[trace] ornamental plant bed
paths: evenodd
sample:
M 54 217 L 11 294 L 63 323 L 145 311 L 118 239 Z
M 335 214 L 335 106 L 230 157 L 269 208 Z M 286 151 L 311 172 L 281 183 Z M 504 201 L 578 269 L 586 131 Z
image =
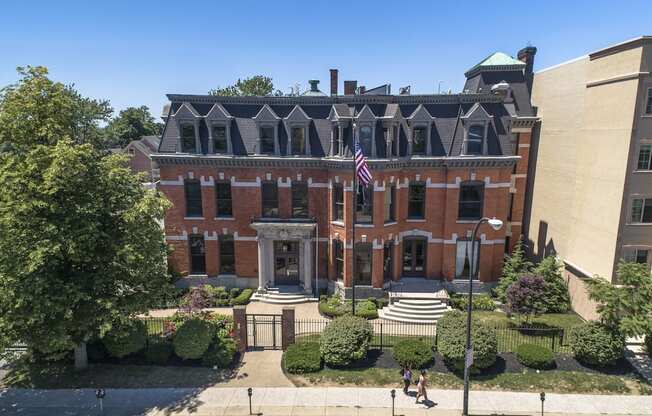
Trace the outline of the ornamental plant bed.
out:
M 121 358 L 119 358 L 108 356 L 100 360 L 91 360 L 89 357 L 89 362 L 96 364 L 127 365 L 128 366 L 134 365 L 143 366 L 152 366 L 151 362 L 148 362 L 145 356 L 145 351 L 144 351 Z M 175 354 L 172 354 L 167 362 L 164 366 L 179 367 L 209 367 L 202 364 L 202 359 L 193 359 L 183 360 Z M 233 361 L 225 370 L 235 370 L 241 365 L 242 354 L 236 352 Z

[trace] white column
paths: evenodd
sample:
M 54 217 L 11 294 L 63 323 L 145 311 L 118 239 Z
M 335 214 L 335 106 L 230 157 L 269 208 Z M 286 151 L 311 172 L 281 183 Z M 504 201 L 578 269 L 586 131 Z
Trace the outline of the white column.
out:
M 266 267 L 266 277 L 269 281 L 271 287 L 275 286 L 275 269 L 274 260 L 273 243 L 273 239 L 266 239 L 265 242 L 264 255 L 264 259 Z
M 259 280 L 259 284 L 258 291 L 264 289 L 265 285 L 265 262 L 266 262 L 264 250 L 266 240 L 262 237 L 258 235 L 258 266 Z
M 303 273 L 304 288 L 306 292 L 311 292 L 311 285 L 313 276 L 312 269 L 312 258 L 313 254 L 312 254 L 310 237 L 302 239 L 302 255 L 300 259 L 303 263 Z

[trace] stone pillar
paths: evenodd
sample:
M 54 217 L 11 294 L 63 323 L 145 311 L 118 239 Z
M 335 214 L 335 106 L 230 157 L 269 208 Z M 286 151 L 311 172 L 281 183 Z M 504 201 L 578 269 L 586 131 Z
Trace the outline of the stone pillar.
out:
M 273 240 L 269 239 L 265 239 L 264 244 L 263 257 L 263 261 L 265 265 L 265 280 L 269 282 L 270 286 L 275 286 L 275 280 L 274 261 L 273 257 L 274 255 Z
M 312 286 L 313 272 L 312 268 L 313 260 L 313 253 L 311 249 L 311 242 L 309 237 L 302 240 L 302 247 L 300 259 L 303 263 L 302 272 L 304 285 L 304 289 L 307 293 L 312 291 Z
M 246 309 L 246 305 L 237 305 L 233 307 L 234 330 L 238 351 L 242 353 L 247 349 L 247 330 Z
M 286 350 L 290 344 L 291 345 L 295 343 L 295 312 L 294 307 L 286 307 L 288 306 L 282 308 L 282 349 Z

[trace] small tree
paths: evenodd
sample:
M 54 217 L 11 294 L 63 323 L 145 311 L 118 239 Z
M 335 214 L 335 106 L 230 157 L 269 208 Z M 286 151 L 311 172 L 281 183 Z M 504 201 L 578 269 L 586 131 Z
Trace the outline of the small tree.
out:
M 545 282 L 543 277 L 534 275 L 524 275 L 509 287 L 506 294 L 508 307 L 511 312 L 525 317 L 525 322 L 529 323 L 532 317 L 546 312 L 545 293 Z
M 534 268 L 534 274 L 542 276 L 545 282 L 545 289 L 544 300 L 546 304 L 547 313 L 566 313 L 570 308 L 570 299 L 567 286 L 563 278 L 561 271 L 561 265 L 555 256 L 548 256 Z
M 129 107 L 124 110 L 120 111 L 119 115 L 111 120 L 105 129 L 108 145 L 123 147 L 127 145 L 130 141 L 139 139 L 143 136 L 152 135 L 159 135 L 162 130 L 162 124 L 155 121 L 147 106 L 141 106 L 139 107 Z
M 617 278 L 621 285 L 615 285 L 598 276 L 587 282 L 588 289 L 590 298 L 598 303 L 597 311 L 603 324 L 610 328 L 617 330 L 620 334 L 626 337 L 642 336 L 652 333 L 652 274 L 648 265 L 621 261 L 617 268 Z
M 501 302 L 507 302 L 506 291 L 522 275 L 530 272 L 533 266 L 533 264 L 525 258 L 525 253 L 522 240 L 519 239 L 512 252 L 504 263 L 503 268 L 502 275 L 498 284 L 494 289 L 494 293 Z

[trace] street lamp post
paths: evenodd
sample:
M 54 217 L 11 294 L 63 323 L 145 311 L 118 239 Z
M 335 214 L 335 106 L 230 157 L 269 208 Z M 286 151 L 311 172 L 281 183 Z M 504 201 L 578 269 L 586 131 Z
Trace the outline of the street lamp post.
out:
M 473 280 L 477 275 L 477 270 L 475 258 L 475 249 L 476 235 L 479 228 L 485 222 L 489 224 L 496 232 L 502 228 L 503 223 L 500 219 L 483 217 L 475 225 L 471 237 L 470 267 L 469 274 L 469 286 L 467 312 L 466 344 L 465 353 L 464 376 L 463 411 L 463 416 L 469 416 L 468 402 L 469 400 L 469 382 L 470 368 L 472 364 L 472 358 L 471 323 L 473 287 Z

